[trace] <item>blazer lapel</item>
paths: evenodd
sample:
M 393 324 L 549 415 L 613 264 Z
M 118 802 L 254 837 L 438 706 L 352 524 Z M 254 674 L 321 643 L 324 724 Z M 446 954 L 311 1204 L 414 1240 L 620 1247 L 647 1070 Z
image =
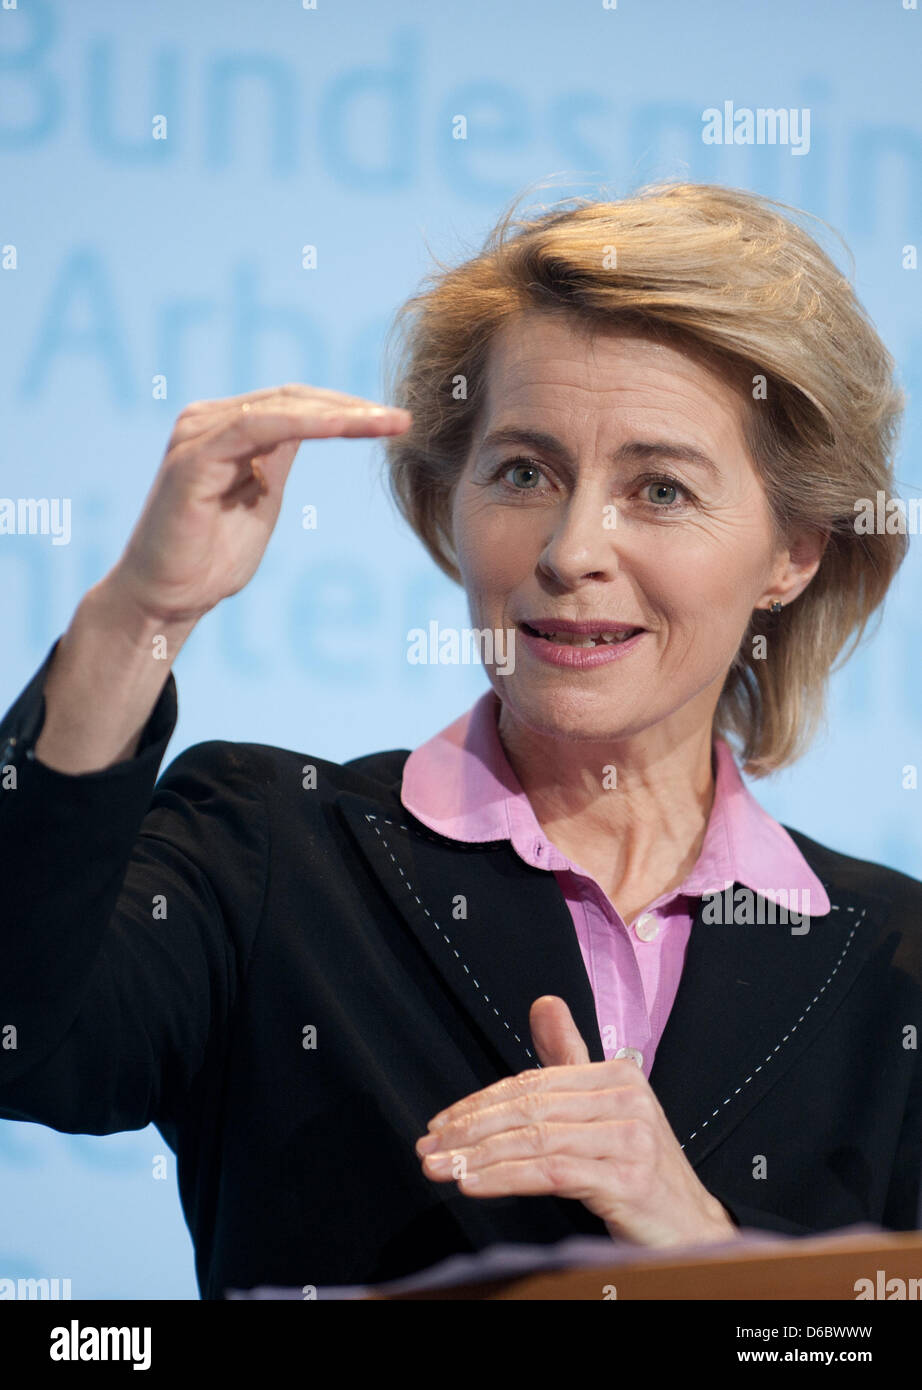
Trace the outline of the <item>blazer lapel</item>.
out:
M 810 920 L 808 933 L 796 934 L 789 925 L 705 921 L 705 899 L 698 903 L 677 994 L 655 1056 L 649 1081 L 689 1161 L 696 1167 L 738 1124 L 812 1043 L 855 980 L 889 908 L 883 900 L 827 885 L 833 906 L 828 914 Z M 604 1059 L 592 992 L 566 902 L 553 874 L 524 864 L 506 841 L 469 845 L 439 837 L 415 820 L 400 803 L 342 791 L 336 801 L 371 869 L 438 972 L 511 1074 L 539 1065 L 527 1025 L 530 1003 L 545 993 L 565 999 L 594 1062 Z M 773 904 L 754 894 L 755 905 L 769 915 Z
M 593 997 L 569 911 L 554 874 L 525 864 L 506 841 L 469 845 L 437 836 L 399 804 L 341 791 L 335 800 L 375 875 L 444 981 L 501 1058 L 510 1074 L 540 1066 L 529 1031 L 529 1008 L 543 994 L 559 995 L 566 1001 L 593 1061 L 604 1060 Z
M 807 934 L 793 934 L 790 924 L 709 923 L 703 920 L 704 898 L 699 902 L 675 1002 L 655 1056 L 649 1080 L 688 1159 L 695 1166 L 714 1149 L 797 1060 L 831 1016 L 860 971 L 888 906 L 879 900 L 827 887 L 833 907 L 827 915 L 811 919 Z M 753 900 L 768 910 L 771 905 L 757 894 Z

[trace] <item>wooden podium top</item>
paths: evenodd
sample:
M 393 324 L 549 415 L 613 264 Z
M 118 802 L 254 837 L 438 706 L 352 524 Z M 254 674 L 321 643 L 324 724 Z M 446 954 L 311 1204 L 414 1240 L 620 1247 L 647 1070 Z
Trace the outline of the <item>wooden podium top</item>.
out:
M 410 1293 L 368 1295 L 375 1300 L 465 1299 L 488 1300 L 753 1300 L 857 1300 L 860 1290 L 871 1299 L 922 1299 L 922 1231 L 902 1233 L 821 1236 L 782 1240 L 735 1254 L 725 1247 L 715 1256 L 646 1255 L 635 1264 L 563 1270 L 548 1270 L 480 1284 L 464 1284 Z

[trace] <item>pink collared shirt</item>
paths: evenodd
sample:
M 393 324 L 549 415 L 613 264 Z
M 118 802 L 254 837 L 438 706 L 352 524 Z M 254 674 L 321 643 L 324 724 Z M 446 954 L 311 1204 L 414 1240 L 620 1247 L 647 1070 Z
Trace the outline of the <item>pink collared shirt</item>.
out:
M 593 994 L 605 1058 L 632 1055 L 647 1077 L 677 992 L 697 899 L 738 882 L 769 899 L 816 917 L 831 911 L 826 892 L 786 831 L 761 808 L 744 784 L 728 743 L 715 738 L 716 783 L 714 800 L 699 858 L 680 886 L 655 898 L 631 924 L 626 924 L 594 878 L 548 840 L 505 755 L 495 724 L 501 702 L 491 688 L 463 715 L 412 752 L 404 765 L 401 802 L 418 820 L 445 837 L 469 843 L 508 839 L 522 860 L 532 866 L 554 872 L 570 911 Z

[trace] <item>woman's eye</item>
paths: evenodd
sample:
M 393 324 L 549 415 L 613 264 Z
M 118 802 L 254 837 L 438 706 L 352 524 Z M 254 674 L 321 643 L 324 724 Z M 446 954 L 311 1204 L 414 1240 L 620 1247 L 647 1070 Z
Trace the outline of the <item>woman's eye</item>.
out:
M 678 511 L 691 501 L 691 495 L 682 483 L 670 477 L 658 477 L 643 480 L 641 492 L 646 495 L 645 499 L 652 508 L 662 511 Z
M 685 486 L 673 477 L 656 475 L 634 481 L 635 495 L 653 511 L 669 513 L 682 511 L 693 499 Z M 517 458 L 502 463 L 493 476 L 501 482 L 506 492 L 522 496 L 544 490 L 543 483 L 548 480 L 544 468 L 530 458 Z
M 510 461 L 502 465 L 500 472 L 503 481 L 510 480 L 507 485 L 513 490 L 520 492 L 535 490 L 538 486 L 542 477 L 542 471 L 541 467 L 528 459 Z
M 650 499 L 656 505 L 672 505 L 678 498 L 678 485 L 664 481 L 659 481 L 645 485 L 650 493 Z

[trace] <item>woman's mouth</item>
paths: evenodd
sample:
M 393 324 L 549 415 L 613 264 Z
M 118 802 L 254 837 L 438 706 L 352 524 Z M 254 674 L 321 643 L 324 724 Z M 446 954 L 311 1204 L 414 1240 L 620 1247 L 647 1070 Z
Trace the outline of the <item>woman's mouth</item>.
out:
M 638 648 L 647 632 L 645 628 L 622 626 L 601 628 L 597 631 L 556 630 L 549 624 L 539 628 L 523 621 L 517 625 L 525 650 L 544 664 L 576 672 L 628 658 Z
M 595 633 L 582 633 L 570 631 L 556 631 L 550 628 L 537 629 L 522 621 L 520 625 L 525 633 L 532 636 L 542 638 L 554 644 L 586 648 L 604 645 L 617 645 L 626 641 L 644 630 L 638 627 L 631 627 Z

